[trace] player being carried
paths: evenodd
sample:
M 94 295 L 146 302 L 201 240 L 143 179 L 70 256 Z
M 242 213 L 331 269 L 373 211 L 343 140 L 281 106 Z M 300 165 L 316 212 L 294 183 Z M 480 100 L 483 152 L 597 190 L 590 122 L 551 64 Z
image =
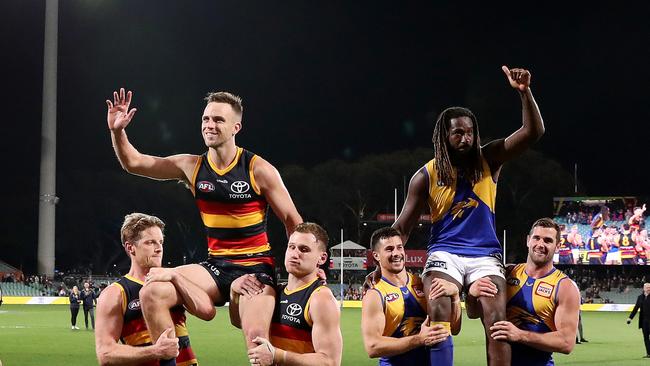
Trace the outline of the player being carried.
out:
M 251 298 L 243 298 L 239 305 L 246 344 L 249 349 L 257 346 L 252 340 L 258 336 L 267 338 L 275 301 L 274 280 L 274 261 L 266 231 L 266 216 L 269 205 L 285 226 L 288 236 L 302 220 L 276 169 L 267 161 L 235 144 L 235 136 L 241 130 L 243 107 L 240 98 L 228 92 L 211 93 L 205 98 L 207 103 L 201 118 L 201 132 L 208 151 L 201 155 L 183 154 L 159 157 L 140 153 L 129 141 L 125 130 L 135 115 L 136 109 L 130 109 L 132 93 L 121 89 L 113 94 L 113 101 L 106 100 L 108 108 L 107 119 L 116 156 L 124 169 L 130 173 L 160 180 L 172 179 L 186 182 L 192 191 L 207 233 L 208 259 L 200 264 L 191 264 L 172 269 L 158 269 L 150 272 L 145 285 L 140 293 L 144 315 L 153 339 L 172 326 L 171 308 L 182 304 L 194 310 L 193 314 L 205 320 L 213 319 L 215 312 L 213 304 L 219 306 L 229 301 L 230 283 L 243 274 L 255 274 L 261 282 L 271 286 L 264 286 L 259 295 Z M 178 275 L 183 275 L 211 299 L 212 303 L 187 304 L 181 288 L 173 286 Z M 189 299 L 198 297 L 190 293 Z
M 425 291 L 428 292 L 434 279 L 441 278 L 453 283 L 461 290 L 481 278 L 488 277 L 497 285 L 498 293 L 494 298 L 483 297 L 478 301 L 483 311 L 482 321 L 486 332 L 488 365 L 510 365 L 510 347 L 508 343 L 495 340 L 489 336 L 489 329 L 496 322 L 505 319 L 505 280 L 502 262 L 502 250 L 495 231 L 495 219 L 496 183 L 503 164 L 523 152 L 544 134 L 543 121 L 530 89 L 531 73 L 524 69 L 510 69 L 503 65 L 503 70 L 510 84 L 519 94 L 522 105 L 522 126 L 508 137 L 495 140 L 481 147 L 476 117 L 469 109 L 454 106 L 443 111 L 438 118 L 433 134 L 434 158 L 414 174 L 409 184 L 407 199 L 394 226 L 402 235 L 402 240 L 406 243 L 411 232 L 428 205 L 432 223 L 428 246 L 428 258 L 422 275 Z M 449 296 L 428 301 L 428 315 L 432 321 L 449 323 L 452 305 Z

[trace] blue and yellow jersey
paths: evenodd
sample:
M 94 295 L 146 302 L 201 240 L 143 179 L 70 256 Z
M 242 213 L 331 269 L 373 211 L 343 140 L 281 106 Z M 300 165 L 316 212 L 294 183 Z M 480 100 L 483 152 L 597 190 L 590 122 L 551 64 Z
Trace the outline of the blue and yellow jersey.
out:
M 420 330 L 420 326 L 426 318 L 426 298 L 423 291 L 423 286 L 420 278 L 410 273 L 407 273 L 408 277 L 407 282 L 404 286 L 400 287 L 393 284 L 384 277 L 376 284 L 373 290 L 378 292 L 381 298 L 385 316 L 385 324 L 383 336 L 399 338 L 418 334 Z M 391 357 L 382 357 L 378 363 L 383 366 L 410 365 L 429 365 L 429 353 L 424 346 L 405 353 Z
M 429 253 L 433 251 L 443 251 L 458 255 L 474 257 L 501 254 L 502 250 L 495 231 L 495 218 L 496 184 L 492 178 L 491 169 L 482 157 L 483 175 L 481 180 L 473 186 L 466 178 L 457 178 L 451 186 L 437 186 L 437 174 L 434 160 L 429 161 L 423 168 L 429 178 L 428 191 L 429 195 L 428 202 L 430 210 L 432 224 L 428 246 Z
M 545 333 L 557 330 L 554 320 L 559 286 L 561 281 L 568 278 L 563 272 L 554 268 L 547 274 L 540 278 L 529 277 L 525 272 L 525 264 L 518 264 L 511 269 L 507 277 L 507 320 L 513 323 L 518 328 L 538 333 Z M 518 343 L 512 343 L 512 366 L 524 365 L 537 366 L 554 365 L 551 352 L 546 352 Z

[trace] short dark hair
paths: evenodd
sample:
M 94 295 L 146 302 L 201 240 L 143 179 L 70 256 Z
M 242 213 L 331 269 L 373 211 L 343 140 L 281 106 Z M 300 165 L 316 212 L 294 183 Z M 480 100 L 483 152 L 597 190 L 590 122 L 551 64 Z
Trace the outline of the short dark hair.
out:
M 378 244 L 381 239 L 386 239 L 397 236 L 401 236 L 399 231 L 392 227 L 383 227 L 373 232 L 371 236 L 371 246 L 373 251 L 376 251 Z
M 296 226 L 295 231 L 296 232 L 311 234 L 315 237 L 319 246 L 318 246 L 321 251 L 327 251 L 327 247 L 329 242 L 329 237 L 325 229 L 319 225 L 315 223 L 308 222 L 304 222 Z
M 209 92 L 204 99 L 209 103 L 215 102 L 218 103 L 225 103 L 230 105 L 235 112 L 241 116 L 243 113 L 243 109 L 242 98 L 232 93 L 223 91 L 217 92 Z
M 561 233 L 560 227 L 553 219 L 549 218 L 539 218 L 532 226 L 530 231 L 531 235 L 535 227 L 550 228 L 552 228 L 556 230 L 556 244 L 560 242 L 561 236 L 560 231 Z

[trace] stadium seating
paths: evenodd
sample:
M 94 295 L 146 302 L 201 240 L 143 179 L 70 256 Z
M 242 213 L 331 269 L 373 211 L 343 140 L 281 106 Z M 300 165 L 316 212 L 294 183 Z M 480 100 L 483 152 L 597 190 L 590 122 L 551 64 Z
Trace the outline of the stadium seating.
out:
M 0 283 L 2 290 L 3 296 L 39 296 L 42 294 L 41 290 L 35 288 L 21 283 L 5 282 Z

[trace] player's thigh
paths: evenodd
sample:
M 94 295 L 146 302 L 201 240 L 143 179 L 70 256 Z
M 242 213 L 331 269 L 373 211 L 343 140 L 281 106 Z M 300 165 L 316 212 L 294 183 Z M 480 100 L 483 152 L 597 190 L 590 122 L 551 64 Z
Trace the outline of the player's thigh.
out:
M 221 294 L 213 277 L 207 269 L 201 265 L 197 264 L 189 264 L 181 266 L 175 268 L 175 270 L 182 275 L 189 281 L 196 285 L 200 289 L 206 293 L 214 303 L 220 302 L 223 298 L 224 294 Z
M 441 251 L 433 251 L 428 257 L 423 270 L 422 276 L 426 292 L 430 289 L 431 279 L 436 278 L 441 278 L 462 286 L 465 269 L 464 268 L 464 264 L 460 262 L 459 257 L 449 253 Z
M 270 286 L 264 286 L 262 293 L 249 298 L 245 296 L 240 297 L 239 309 L 241 320 L 242 329 L 246 331 L 252 328 L 263 329 L 268 331 L 273 316 L 276 300 L 276 292 L 274 288 Z

